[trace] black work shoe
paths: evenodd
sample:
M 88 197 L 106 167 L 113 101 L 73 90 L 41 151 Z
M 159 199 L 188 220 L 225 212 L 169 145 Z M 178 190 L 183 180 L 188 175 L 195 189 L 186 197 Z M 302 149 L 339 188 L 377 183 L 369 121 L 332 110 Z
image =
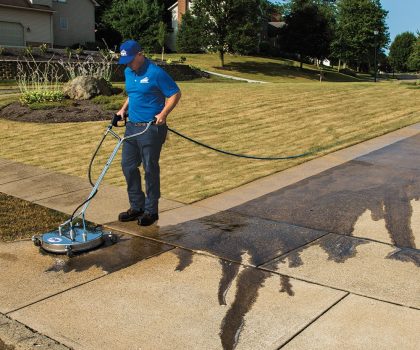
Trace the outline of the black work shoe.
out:
M 118 219 L 119 221 L 124 222 L 133 221 L 137 219 L 142 216 L 144 212 L 143 210 L 138 211 L 130 208 L 125 212 L 120 213 Z
M 159 219 L 159 218 L 158 214 L 153 214 L 145 213 L 140 219 L 139 217 L 138 224 L 141 226 L 149 226 Z

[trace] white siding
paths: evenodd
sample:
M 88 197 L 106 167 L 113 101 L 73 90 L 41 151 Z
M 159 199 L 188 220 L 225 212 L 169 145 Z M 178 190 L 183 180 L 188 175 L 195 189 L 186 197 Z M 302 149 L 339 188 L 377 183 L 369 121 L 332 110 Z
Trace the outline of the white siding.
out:
M 53 2 L 53 10 L 57 11 L 53 14 L 54 32 L 54 44 L 61 46 L 70 46 L 78 43 L 83 44 L 87 42 L 95 42 L 95 8 L 93 2 L 90 0 L 67 0 L 67 3 Z M 60 28 L 60 17 L 62 25 L 67 18 L 67 29 Z
M 24 38 L 25 43 L 43 43 L 52 44 L 53 42 L 50 19 L 50 13 L 28 10 L 15 9 L 3 7 L 0 7 L 0 21 L 19 23 L 23 26 Z

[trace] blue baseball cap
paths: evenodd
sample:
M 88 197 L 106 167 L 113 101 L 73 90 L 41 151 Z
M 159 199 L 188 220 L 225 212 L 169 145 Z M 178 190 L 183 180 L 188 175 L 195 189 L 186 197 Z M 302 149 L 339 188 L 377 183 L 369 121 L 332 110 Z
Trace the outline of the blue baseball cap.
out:
M 142 49 L 138 42 L 134 40 L 128 40 L 121 44 L 120 49 L 120 55 L 119 64 L 129 64 L 135 57 L 138 53 L 142 51 Z

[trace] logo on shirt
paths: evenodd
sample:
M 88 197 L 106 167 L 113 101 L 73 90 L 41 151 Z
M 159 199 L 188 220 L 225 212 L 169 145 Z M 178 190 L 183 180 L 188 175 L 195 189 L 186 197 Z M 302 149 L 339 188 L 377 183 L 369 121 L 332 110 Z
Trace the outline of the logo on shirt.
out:
M 121 56 L 127 56 L 127 52 L 124 50 L 123 49 L 120 53 Z
M 149 83 L 149 79 L 150 78 L 146 77 L 142 79 L 141 78 L 140 83 L 145 83 L 145 84 Z

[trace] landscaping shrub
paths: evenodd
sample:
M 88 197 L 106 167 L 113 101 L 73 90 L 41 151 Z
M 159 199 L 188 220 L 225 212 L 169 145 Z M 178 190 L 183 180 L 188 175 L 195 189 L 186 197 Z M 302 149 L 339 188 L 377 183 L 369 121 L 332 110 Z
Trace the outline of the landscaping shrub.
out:
M 32 91 L 24 93 L 22 95 L 20 98 L 20 103 L 28 105 L 33 103 L 50 102 L 54 102 L 61 101 L 65 98 L 63 92 L 59 91 L 43 90 L 45 91 Z
M 59 67 L 51 62 L 51 58 L 47 63 L 36 62 L 33 56 L 31 61 L 26 60 L 24 64 L 21 60 L 17 62 L 17 80 L 18 86 L 22 95 L 20 101 L 24 104 L 28 104 L 36 102 L 59 101 L 64 98 L 61 88 L 60 83 L 62 76 L 59 72 Z
M 45 44 L 42 44 L 38 47 L 41 54 L 41 55 L 45 55 L 47 52 L 48 48 L 47 44 L 43 43 Z

